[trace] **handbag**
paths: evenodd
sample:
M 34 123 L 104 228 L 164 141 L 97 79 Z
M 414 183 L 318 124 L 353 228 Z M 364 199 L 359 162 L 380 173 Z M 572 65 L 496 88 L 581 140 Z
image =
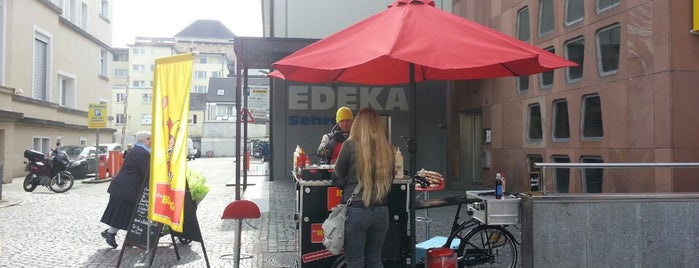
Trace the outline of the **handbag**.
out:
M 358 184 L 351 196 L 345 203 L 341 203 L 332 208 L 332 210 L 327 219 L 323 222 L 322 227 L 324 235 L 323 244 L 332 255 L 338 255 L 342 251 L 344 244 L 344 233 L 347 208 L 356 196 L 362 186 Z

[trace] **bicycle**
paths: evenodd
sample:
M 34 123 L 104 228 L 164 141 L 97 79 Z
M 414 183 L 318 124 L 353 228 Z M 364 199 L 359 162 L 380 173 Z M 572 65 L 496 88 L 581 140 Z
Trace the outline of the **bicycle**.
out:
M 489 225 L 473 217 L 474 211 L 480 209 L 485 209 L 485 203 L 475 204 L 478 202 L 474 202 L 466 208 L 470 219 L 466 221 L 460 221 L 460 214 L 463 203 L 459 203 L 452 224 L 451 233 L 442 247 L 443 248 L 449 248 L 455 238 L 460 240 L 457 252 L 458 267 L 516 267 L 518 257 L 517 246 L 518 242 L 512 233 L 505 228 L 508 225 Z

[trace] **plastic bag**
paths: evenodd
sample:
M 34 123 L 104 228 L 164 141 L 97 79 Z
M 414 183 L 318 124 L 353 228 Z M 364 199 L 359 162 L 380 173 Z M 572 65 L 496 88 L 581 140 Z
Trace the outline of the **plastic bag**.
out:
M 205 184 L 206 178 L 199 172 L 188 168 L 186 180 L 189 186 L 190 191 L 192 198 L 197 205 L 202 201 L 209 191 L 209 187 Z

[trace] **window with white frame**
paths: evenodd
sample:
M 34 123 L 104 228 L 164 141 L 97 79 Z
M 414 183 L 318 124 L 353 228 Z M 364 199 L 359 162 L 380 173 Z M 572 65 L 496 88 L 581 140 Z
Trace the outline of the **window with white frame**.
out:
M 564 46 L 564 52 L 567 59 L 574 62 L 578 64 L 578 66 L 566 67 L 565 71 L 566 75 L 566 80 L 568 84 L 576 83 L 582 80 L 583 74 L 584 53 L 585 49 L 585 40 L 583 36 L 580 36 L 566 42 Z
M 208 120 L 215 120 L 219 121 L 223 120 L 228 121 L 235 121 L 236 116 L 235 109 L 235 104 L 228 104 L 216 103 L 209 106 L 209 116 Z
M 557 193 L 569 193 L 570 181 L 570 168 L 555 168 L 553 172 L 554 178 L 554 186 Z M 555 163 L 570 163 L 570 158 L 566 155 L 553 155 L 551 160 Z
M 111 18 L 110 11 L 110 1 L 108 0 L 101 0 L 100 16 L 108 20 Z
M 585 140 L 597 140 L 602 139 L 604 135 L 603 126 L 603 120 L 600 95 L 595 94 L 591 94 L 583 96 L 582 101 L 582 135 Z
M 41 152 L 45 154 L 47 156 L 50 151 L 50 138 L 44 137 L 33 137 L 33 150 Z
M 128 75 L 128 69 L 115 69 L 114 72 L 114 77 L 121 77 L 119 78 L 127 77 Z
M 525 42 L 530 42 L 530 36 L 529 11 L 527 5 L 525 7 L 519 10 L 517 16 L 517 38 Z M 517 78 L 517 88 L 519 93 L 523 93 L 528 91 L 529 87 L 529 76 L 521 76 Z
M 88 31 L 88 27 L 89 11 L 89 7 L 87 3 L 86 2 L 82 2 L 81 5 L 80 10 L 81 8 L 80 17 L 81 18 L 79 24 L 79 25 L 83 30 Z
M 546 35 L 552 33 L 555 28 L 554 17 L 554 0 L 540 0 L 539 5 L 539 17 L 538 32 L 538 36 L 541 37 Z
M 598 14 L 611 9 L 619 5 L 620 0 L 597 0 L 596 6 L 598 7 L 596 9 Z
M 208 78 L 205 76 L 207 76 L 206 71 L 194 71 L 194 79 L 204 79 Z
M 548 89 L 552 88 L 553 84 L 554 76 L 554 71 L 552 70 L 550 71 L 544 72 L 539 74 L 540 86 L 541 89 Z M 547 51 L 551 53 L 551 54 L 555 54 L 555 49 L 554 47 L 550 47 L 545 49 Z
M 51 38 L 47 35 L 43 34 L 39 32 L 35 32 L 34 43 L 33 77 L 32 97 L 36 99 L 47 101 L 49 100 L 49 73 L 51 61 Z
M 206 56 L 200 56 L 199 59 L 199 63 L 204 64 L 206 64 L 208 60 L 208 57 Z
M 68 75 L 63 75 L 59 74 L 57 80 L 59 92 L 60 97 L 59 102 L 62 107 L 75 108 L 77 95 L 76 83 L 75 78 Z
M 541 107 L 539 103 L 533 103 L 528 106 L 528 119 L 527 138 L 529 142 L 541 142 L 543 139 L 543 131 L 541 111 Z
M 207 93 L 207 86 L 199 85 L 195 85 L 194 88 L 193 93 Z
M 145 65 L 143 64 L 133 64 L 132 67 L 133 71 L 136 72 L 144 72 L 145 70 Z
M 553 114 L 552 127 L 553 131 L 552 135 L 553 137 L 553 141 L 567 141 L 570 137 L 570 132 L 567 99 L 562 99 L 553 101 Z
M 220 78 L 221 76 L 221 72 L 219 71 L 212 71 L 212 73 L 211 77 L 214 78 Z
M 601 29 L 597 33 L 597 51 L 598 69 L 601 76 L 607 76 L 615 74 L 617 71 L 619 66 L 620 44 L 620 34 L 621 32 L 619 23 Z
M 132 86 L 136 88 L 142 87 L 146 87 L 145 81 L 141 80 L 136 80 L 132 81 Z
M 139 47 L 135 47 L 133 48 L 132 49 L 132 53 L 135 55 L 145 55 L 145 48 Z
M 100 75 L 107 77 L 108 76 L 109 58 L 110 58 L 108 50 L 101 48 L 100 51 Z
M 114 50 L 113 53 L 113 62 L 129 62 L 128 51 L 118 50 Z
M 583 193 L 602 193 L 603 179 L 604 179 L 603 174 L 604 173 L 602 168 L 582 168 L 581 171 L 583 186 Z M 597 156 L 585 156 L 581 157 L 581 163 L 604 163 L 604 161 L 601 157 Z
M 127 97 L 126 93 L 116 93 L 116 103 L 125 103 L 127 101 Z
M 152 94 L 150 93 L 143 93 L 142 96 L 142 104 L 151 104 L 152 102 Z
M 148 125 L 152 124 L 152 118 L 151 114 L 143 114 L 141 124 L 144 125 Z
M 584 19 L 585 9 L 584 4 L 584 0 L 566 0 L 565 19 L 565 26 L 569 26 L 581 21 Z
M 125 124 L 126 122 L 126 118 L 125 114 L 121 113 L 117 113 L 116 116 L 115 120 L 116 124 Z

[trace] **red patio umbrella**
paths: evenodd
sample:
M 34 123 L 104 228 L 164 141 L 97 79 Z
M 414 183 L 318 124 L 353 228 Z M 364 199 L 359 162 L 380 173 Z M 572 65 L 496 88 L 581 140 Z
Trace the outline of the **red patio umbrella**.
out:
M 272 64 L 274 70 L 269 76 L 298 82 L 315 83 L 341 82 L 374 85 L 389 85 L 409 83 L 412 95 L 410 114 L 410 135 L 414 138 L 416 131 L 415 116 L 416 82 L 431 80 L 462 80 L 531 75 L 577 64 L 477 23 L 435 8 L 433 0 L 398 0 L 383 11 L 299 50 Z M 414 206 L 411 206 L 411 243 L 415 243 Z M 415 173 L 415 149 L 410 156 L 410 175 Z M 415 263 L 412 259 L 411 266 Z
M 398 0 L 385 10 L 297 51 L 273 64 L 275 70 L 270 76 L 294 81 L 313 83 L 340 82 L 377 85 L 403 84 L 428 80 L 461 80 L 530 75 L 576 64 L 536 47 L 482 25 L 434 7 L 433 0 Z M 415 65 L 414 80 L 410 79 L 409 65 Z

